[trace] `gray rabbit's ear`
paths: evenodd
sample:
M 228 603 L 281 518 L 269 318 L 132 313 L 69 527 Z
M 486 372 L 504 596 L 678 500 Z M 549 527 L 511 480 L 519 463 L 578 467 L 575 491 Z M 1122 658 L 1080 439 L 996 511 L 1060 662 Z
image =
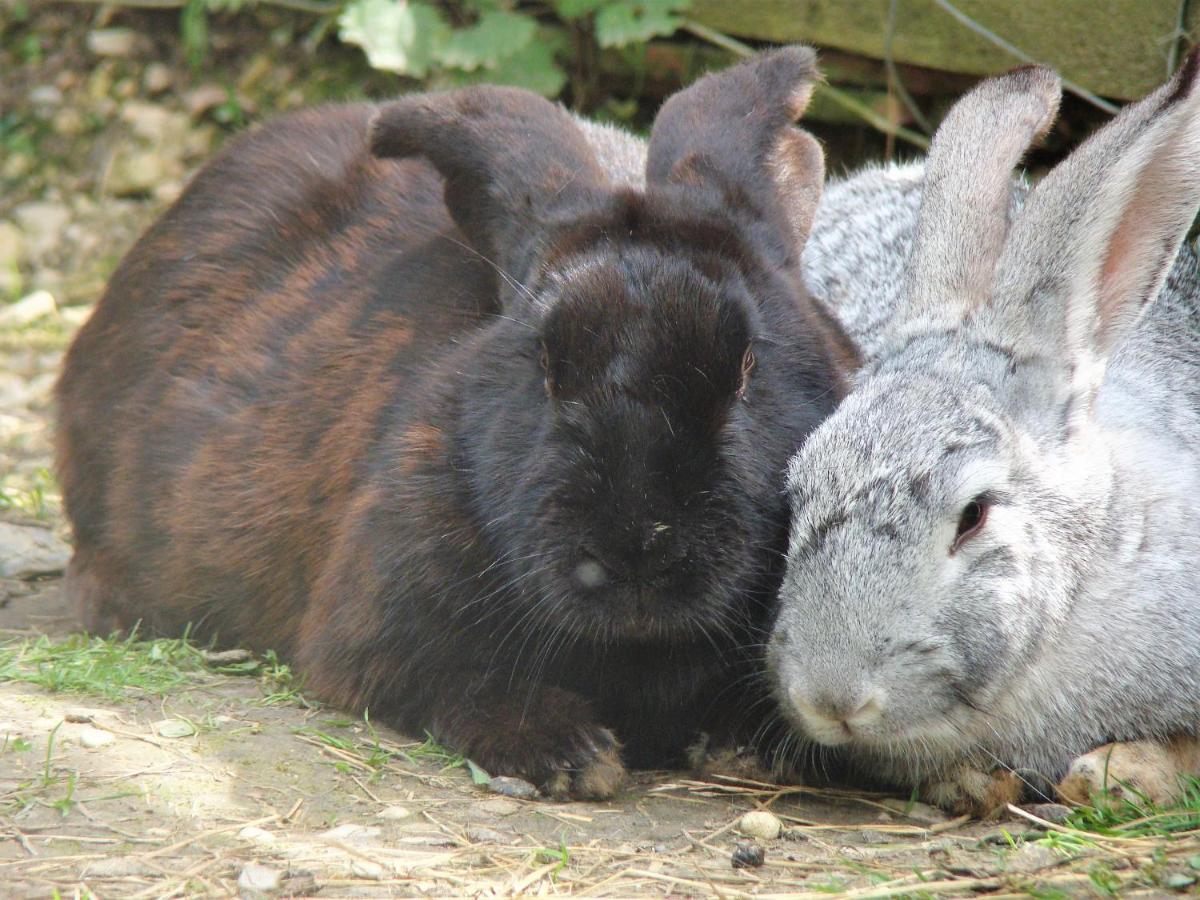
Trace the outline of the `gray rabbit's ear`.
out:
M 1046 132 L 1055 118 L 1061 94 L 1060 79 L 1046 67 L 1026 66 L 980 83 L 956 103 L 937 130 L 925 167 L 925 180 L 912 251 L 904 272 L 902 294 L 908 319 L 928 319 L 953 325 L 990 296 L 996 265 L 1007 233 L 1013 169 L 1031 144 Z
M 1129 331 L 1161 287 L 1200 204 L 1200 52 L 1198 48 L 1168 83 L 1137 103 L 1131 104 L 1078 148 L 1035 188 L 1013 226 L 998 271 L 997 295 L 1001 303 L 1019 308 L 1007 311 L 1008 320 L 1029 322 L 1031 349 L 1048 356 L 1060 356 L 1080 378 L 1087 371 L 1095 382 L 1115 344 Z
M 806 108 L 818 77 L 815 52 L 808 47 L 793 46 L 766 52 L 740 64 L 702 78 L 669 99 L 657 115 L 650 138 L 647 162 L 647 183 L 696 185 L 720 191 L 729 210 L 745 215 L 758 227 L 765 226 L 767 243 L 778 248 L 791 264 L 796 262 L 811 227 L 824 181 L 824 155 L 817 141 L 793 125 Z

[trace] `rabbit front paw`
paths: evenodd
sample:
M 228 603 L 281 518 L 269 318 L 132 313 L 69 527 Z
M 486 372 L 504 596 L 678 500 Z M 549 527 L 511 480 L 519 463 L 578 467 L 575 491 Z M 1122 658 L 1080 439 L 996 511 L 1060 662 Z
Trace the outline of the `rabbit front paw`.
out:
M 1062 797 L 1071 802 L 1082 804 L 1101 804 L 1114 801 L 1128 801 L 1136 803 L 1170 804 L 1181 796 L 1184 776 L 1195 775 L 1200 764 L 1200 740 L 1188 737 L 1168 742 L 1148 741 L 1117 742 L 1104 745 L 1075 759 L 1057 788 Z
M 943 778 L 925 783 L 920 793 L 926 801 L 960 815 L 966 814 L 985 819 L 997 817 L 1010 804 L 1019 803 L 1023 793 L 1024 783 L 1016 773 L 1007 769 L 984 771 L 964 765 L 948 773 Z
M 620 744 L 609 729 L 597 726 L 584 726 L 566 743 L 556 762 L 549 765 L 538 780 L 540 788 L 551 797 L 592 800 L 601 800 L 611 798 L 625 781 L 626 771 L 620 757 Z

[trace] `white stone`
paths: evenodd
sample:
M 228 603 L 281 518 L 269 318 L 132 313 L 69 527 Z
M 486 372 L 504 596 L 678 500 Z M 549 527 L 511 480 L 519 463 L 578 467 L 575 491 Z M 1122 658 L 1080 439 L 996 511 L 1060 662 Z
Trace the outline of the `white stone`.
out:
M 88 749 L 98 749 L 114 742 L 116 737 L 109 732 L 99 729 L 91 727 L 85 727 L 78 733 L 79 741 L 82 746 Z
M 130 28 L 107 28 L 90 31 L 86 38 L 86 44 L 89 51 L 98 56 L 107 57 L 129 57 L 134 55 L 138 48 L 139 42 L 137 33 Z
M 57 305 L 53 296 L 50 292 L 43 290 L 37 290 L 13 304 L 0 308 L 0 326 L 12 327 L 26 325 L 43 318 L 54 316 L 57 311 Z
M 256 893 L 267 893 L 274 892 L 279 889 L 283 873 L 279 870 L 256 863 L 247 863 L 238 877 L 238 886 L 241 891 Z
M 744 814 L 738 822 L 738 831 L 748 836 L 764 840 L 773 840 L 779 837 L 783 825 L 777 816 L 767 811 L 761 810 L 756 810 Z
M 405 807 L 401 806 L 389 806 L 376 814 L 377 818 L 389 820 L 400 820 L 408 818 L 412 816 L 412 811 Z

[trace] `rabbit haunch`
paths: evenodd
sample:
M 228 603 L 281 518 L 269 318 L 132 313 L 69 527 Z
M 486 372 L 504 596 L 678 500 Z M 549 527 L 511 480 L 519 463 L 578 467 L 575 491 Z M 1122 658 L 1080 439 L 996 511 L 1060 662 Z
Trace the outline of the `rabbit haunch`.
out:
M 315 697 L 451 744 L 494 773 L 521 774 L 554 793 L 606 797 L 620 784 L 624 766 L 675 763 L 701 729 L 734 736 L 758 696 L 754 660 L 781 572 L 788 512 L 779 488 L 789 455 L 836 403 L 853 354 L 834 323 L 808 300 L 797 272 L 798 238 L 806 232 L 823 172 L 816 142 L 792 126 L 815 79 L 812 51 L 789 47 L 704 79 L 667 101 L 654 124 L 644 175 L 627 171 L 637 146 L 527 92 L 493 86 L 406 97 L 388 105 L 321 108 L 284 117 L 231 142 L 127 256 L 69 352 L 61 382 L 58 463 L 77 548 L 65 584 L 92 629 L 142 627 L 276 650 L 298 668 Z
M 806 259 L 808 281 L 858 336 L 877 326 L 866 347 L 870 359 L 840 409 L 816 430 L 792 463 L 788 482 L 794 510 L 782 606 L 769 651 L 778 699 L 799 733 L 882 781 L 915 785 L 941 803 L 987 809 L 1026 785 L 1043 790 L 1071 771 L 1064 792 L 1125 780 L 1163 800 L 1200 761 L 1194 739 L 1200 727 L 1200 271 L 1191 247 L 1176 254 L 1200 203 L 1200 101 L 1195 54 L 1169 84 L 1117 116 L 1030 190 L 1011 182 L 1011 167 L 1054 117 L 1058 81 L 1044 69 L 1028 68 L 983 83 L 957 105 L 940 129 L 925 167 L 870 172 L 837 186 L 818 218 Z

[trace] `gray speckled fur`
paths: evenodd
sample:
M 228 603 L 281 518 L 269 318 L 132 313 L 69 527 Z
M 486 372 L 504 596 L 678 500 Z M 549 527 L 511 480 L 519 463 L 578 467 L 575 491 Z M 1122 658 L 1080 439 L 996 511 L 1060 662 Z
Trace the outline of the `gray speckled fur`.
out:
M 1193 247 L 1184 246 L 1145 313 L 1126 329 L 1110 355 L 1075 297 L 1080 282 L 1074 252 L 1096 255 L 1097 224 L 1122 197 L 1111 185 L 1137 164 L 1170 153 L 1175 177 L 1148 208 L 1178 207 L 1169 226 L 1138 223 L 1161 246 L 1174 247 L 1200 200 L 1200 105 L 1194 83 L 1186 100 L 1173 100 L 1178 81 L 1133 107 L 1062 166 L 1039 209 L 1027 216 L 1037 191 L 1017 181 L 1010 200 L 1010 239 L 999 262 L 993 295 L 982 309 L 963 309 L 958 327 L 935 327 L 907 311 L 902 285 L 918 222 L 925 173 L 921 164 L 873 169 L 828 186 L 804 255 L 808 287 L 838 315 L 869 359 L 854 391 L 793 460 L 788 484 L 795 510 L 782 613 L 769 651 L 781 702 L 803 735 L 838 745 L 866 769 L 890 780 L 929 785 L 963 765 L 986 770 L 1000 763 L 1055 781 L 1074 757 L 1110 740 L 1165 737 L 1200 732 L 1200 267 Z M 948 554 L 962 506 L 984 489 L 999 495 L 984 531 L 956 554 Z M 851 740 L 811 710 L 866 709 Z M 987 140 L 985 120 L 972 140 Z
M 624 130 L 617 126 L 601 123 L 576 115 L 575 120 L 591 146 L 601 166 L 615 185 L 640 190 L 645 189 L 645 170 L 648 145 L 645 140 Z

